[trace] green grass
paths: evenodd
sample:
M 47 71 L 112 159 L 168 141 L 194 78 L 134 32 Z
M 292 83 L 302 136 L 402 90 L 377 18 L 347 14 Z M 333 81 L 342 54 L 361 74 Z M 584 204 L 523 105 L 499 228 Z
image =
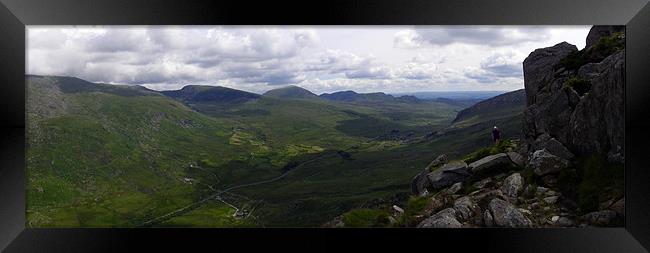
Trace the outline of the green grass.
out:
M 360 228 L 361 227 L 384 227 L 389 225 L 389 216 L 388 212 L 380 210 L 372 209 L 355 209 L 348 212 L 343 215 L 343 221 L 346 227 Z
M 511 140 L 503 139 L 498 143 L 488 147 L 481 148 L 469 154 L 463 158 L 463 161 L 469 164 L 470 163 L 477 161 L 487 156 L 493 155 L 506 152 L 511 151 L 512 145 Z

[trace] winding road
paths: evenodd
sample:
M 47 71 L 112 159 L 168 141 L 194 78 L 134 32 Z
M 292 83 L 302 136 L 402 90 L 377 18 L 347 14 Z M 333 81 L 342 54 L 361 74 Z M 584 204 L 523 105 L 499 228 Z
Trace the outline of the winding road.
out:
M 242 188 L 275 182 L 285 177 L 290 173 L 294 171 L 307 164 L 311 163 L 320 159 L 337 155 L 336 153 L 332 153 L 319 156 L 301 163 L 295 167 L 291 170 L 287 171 L 280 175 L 276 177 L 266 180 L 249 183 L 228 187 L 198 201 L 192 203 L 181 208 L 175 210 L 171 212 L 144 222 L 138 227 L 147 227 L 164 221 L 174 217 L 198 207 L 208 201 L 217 198 L 222 194 L 229 191 Z M 234 209 L 238 210 L 237 208 Z

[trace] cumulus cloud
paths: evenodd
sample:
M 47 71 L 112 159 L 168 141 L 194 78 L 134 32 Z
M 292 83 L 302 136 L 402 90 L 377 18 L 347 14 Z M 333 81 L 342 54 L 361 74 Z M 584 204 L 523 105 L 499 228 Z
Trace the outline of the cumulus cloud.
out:
M 552 46 L 553 39 L 548 41 L 548 34 L 565 36 L 585 29 L 562 30 L 534 27 L 416 27 L 407 30 L 401 27 L 348 31 L 344 28 L 201 26 L 148 26 L 112 27 L 72 26 L 52 27 L 29 26 L 27 32 L 27 72 L 33 74 L 74 76 L 96 82 L 142 85 L 157 90 L 177 89 L 189 84 L 220 85 L 259 93 L 283 85 L 299 85 L 317 92 L 329 92 L 342 90 L 394 92 L 424 90 L 486 89 L 500 89 L 507 82 L 509 90 L 522 86 L 521 62 L 536 45 L 524 47 L 534 41 Z
M 418 48 L 432 46 L 443 46 L 456 43 L 463 44 L 479 45 L 495 47 L 496 46 L 504 46 L 527 42 L 533 42 L 545 40 L 549 38 L 550 34 L 549 30 L 545 28 L 533 27 L 501 27 L 463 26 L 447 26 L 445 27 L 433 27 L 419 28 L 401 31 L 395 34 L 394 42 L 394 46 L 400 48 Z

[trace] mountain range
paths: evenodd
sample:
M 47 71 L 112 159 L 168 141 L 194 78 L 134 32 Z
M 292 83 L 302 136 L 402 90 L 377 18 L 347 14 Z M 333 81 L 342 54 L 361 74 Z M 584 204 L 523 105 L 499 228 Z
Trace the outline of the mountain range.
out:
M 383 93 L 359 93 L 348 91 L 317 95 L 303 88 L 292 86 L 272 90 L 262 95 L 224 87 L 190 85 L 174 91 L 154 91 L 143 87 L 94 83 L 72 77 L 27 75 L 27 120 L 28 218 L 30 227 L 161 227 L 178 226 L 217 227 L 248 226 L 316 226 L 350 209 L 408 195 L 410 176 L 429 162 L 435 154 L 447 149 L 452 158 L 490 143 L 489 128 L 494 124 L 517 126 L 521 123 L 520 113 L 498 105 L 490 111 L 503 111 L 502 117 L 476 118 L 471 123 L 452 127 L 452 122 L 463 109 L 480 113 L 487 108 L 468 109 L 468 101 L 419 99 L 411 96 L 395 96 Z M 514 131 L 506 134 L 516 139 L 520 133 Z

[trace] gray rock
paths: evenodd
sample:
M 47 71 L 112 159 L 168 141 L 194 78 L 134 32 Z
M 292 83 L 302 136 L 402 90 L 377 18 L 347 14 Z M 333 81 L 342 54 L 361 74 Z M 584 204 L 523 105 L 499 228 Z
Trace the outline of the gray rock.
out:
M 422 195 L 420 194 L 427 190 L 426 189 L 430 187 L 430 183 L 427 176 L 429 173 L 429 171 L 425 169 L 416 175 L 411 181 L 411 190 L 413 194 L 418 195 Z
M 562 227 L 571 227 L 575 226 L 575 222 L 569 218 L 567 217 L 561 217 L 557 220 L 556 224 L 557 226 Z
M 461 161 L 451 162 L 444 165 L 440 168 L 428 174 L 427 176 L 431 189 L 441 189 L 452 185 L 459 182 L 463 182 L 468 179 L 471 175 L 467 167 L 467 164 Z
M 486 178 L 484 179 L 474 183 L 473 186 L 478 189 L 482 189 L 486 187 L 487 186 L 492 183 L 492 179 L 490 178 Z
M 544 194 L 550 189 L 540 186 L 539 185 L 536 189 L 536 193 L 539 194 Z
M 454 194 L 455 194 L 462 189 L 462 182 L 459 182 L 454 184 L 449 188 L 447 190 L 447 194 L 453 195 Z
M 625 152 L 624 147 L 625 114 L 624 101 L 625 57 L 624 50 L 605 58 L 602 62 L 589 64 L 582 67 L 579 72 L 581 78 L 588 80 L 591 84 L 591 88 L 576 106 L 569 123 L 571 139 L 568 145 L 579 154 L 588 154 L 595 153 L 608 154 L 612 160 L 624 161 Z
M 568 167 L 569 165 L 569 161 L 563 158 L 554 155 L 550 153 L 544 149 L 534 152 L 529 162 L 529 166 L 533 169 L 535 174 L 540 176 L 553 173 L 556 173 Z
M 625 215 L 625 198 L 621 198 L 621 199 L 613 203 L 609 208 L 609 210 L 611 210 L 617 213 L 619 216 L 624 217 Z
M 551 222 L 555 223 L 556 222 L 560 219 L 560 216 L 554 216 L 552 217 L 551 218 Z
M 550 153 L 556 156 L 569 160 L 573 158 L 574 154 L 569 151 L 564 145 L 554 138 L 550 137 L 549 135 L 545 133 L 538 137 L 539 138 L 535 141 L 534 148 L 536 150 L 546 149 Z
M 448 162 L 448 158 L 447 158 L 446 154 L 441 154 L 443 155 L 440 155 L 431 162 L 426 168 L 428 170 L 430 170 L 434 168 L 442 165 Z
M 507 154 L 503 153 L 500 153 L 495 155 L 491 155 L 483 158 L 470 164 L 469 167 L 472 173 L 484 175 L 496 173 L 513 166 L 513 164 Z
M 506 153 L 510 159 L 516 166 L 520 167 L 524 167 L 525 165 L 525 159 L 523 156 L 516 152 L 508 152 Z
M 429 217 L 421 222 L 416 226 L 419 228 L 459 228 L 463 226 L 456 218 L 456 211 L 452 208 L 447 208 Z
M 589 213 L 582 216 L 581 219 L 586 222 L 590 225 L 599 226 L 610 226 L 614 224 L 616 222 L 617 216 L 616 212 L 609 210 L 601 210 L 603 211 L 598 211 Z
M 519 194 L 519 192 L 521 192 L 523 188 L 523 179 L 520 174 L 521 173 L 513 173 L 513 174 L 507 177 L 503 182 L 503 184 L 501 188 L 502 192 L 507 196 L 513 198 L 517 198 Z
M 502 227 L 532 227 L 532 222 L 526 217 L 516 208 L 512 204 L 500 199 L 496 198 L 491 200 L 488 206 L 487 210 L 493 221 L 493 226 Z M 484 220 L 488 220 L 490 217 L 484 217 Z
M 577 47 L 565 42 L 563 42 L 550 47 L 535 50 L 523 61 L 523 70 L 525 87 L 527 98 L 527 104 L 530 105 L 536 103 L 536 96 L 538 91 L 543 89 L 553 77 L 554 72 L 553 67 L 555 65 L 563 58 L 571 52 L 577 51 Z
M 594 25 L 590 30 L 586 38 L 586 47 L 584 48 L 588 48 L 597 43 L 601 37 L 610 36 L 615 33 L 618 32 L 624 31 L 624 26 L 620 26 L 600 25 Z
M 546 203 L 549 204 L 553 204 L 557 203 L 559 197 L 557 196 L 549 196 L 551 197 L 546 197 L 542 200 Z
M 486 227 L 493 227 L 494 225 L 494 220 L 489 210 L 485 210 L 483 215 L 484 223 Z
M 547 196 L 555 196 L 559 195 L 558 193 L 552 190 L 549 190 L 545 192 L 544 195 Z
M 457 220 L 461 221 L 465 221 L 469 220 L 472 216 L 474 216 L 475 211 L 479 209 L 477 205 L 470 197 L 466 196 L 458 199 L 454 202 L 453 208 L 456 212 L 456 216 Z

